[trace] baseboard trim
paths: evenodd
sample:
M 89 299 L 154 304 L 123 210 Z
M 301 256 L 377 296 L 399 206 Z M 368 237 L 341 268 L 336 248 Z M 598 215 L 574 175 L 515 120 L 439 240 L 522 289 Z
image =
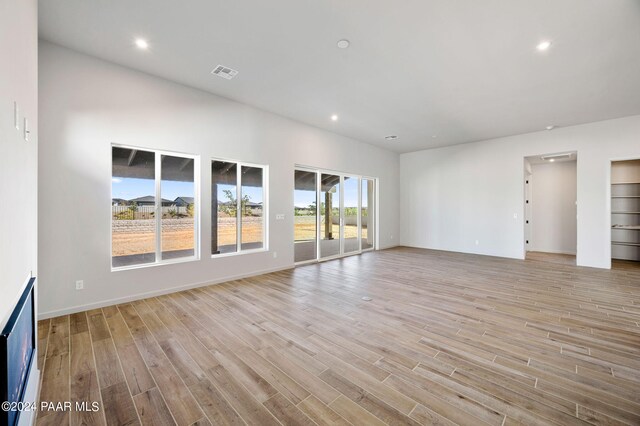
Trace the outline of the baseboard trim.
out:
M 542 253 L 559 254 L 576 256 L 577 254 L 576 252 L 560 251 L 553 250 L 539 249 L 530 249 L 526 251 L 529 252 L 535 252 Z
M 219 284 L 230 281 L 257 276 L 270 273 L 293 269 L 293 264 L 285 267 L 272 268 L 244 274 L 240 274 L 209 281 L 187 284 L 155 291 L 141 293 L 117 298 L 109 299 L 87 304 L 77 305 L 72 307 L 44 312 L 38 314 L 38 320 L 42 320 L 59 316 L 66 315 L 123 303 L 126 303 L 142 299 L 169 294 L 185 290 L 212 285 Z

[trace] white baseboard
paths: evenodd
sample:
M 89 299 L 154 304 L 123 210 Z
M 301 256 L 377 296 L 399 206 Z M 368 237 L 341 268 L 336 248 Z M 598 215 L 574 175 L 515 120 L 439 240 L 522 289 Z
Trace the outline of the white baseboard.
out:
M 46 319 L 63 315 L 66 315 L 104 307 L 138 300 L 172 293 L 195 288 L 222 283 L 235 280 L 252 277 L 269 273 L 292 269 L 295 267 L 292 265 L 289 266 L 267 269 L 244 274 L 235 275 L 209 281 L 187 284 L 169 288 L 161 289 L 161 290 L 135 294 L 118 298 L 109 299 L 88 304 L 79 305 L 67 308 L 39 313 L 38 320 Z
M 558 254 L 571 255 L 576 256 L 577 252 L 562 251 L 554 250 L 540 249 L 536 249 L 532 248 L 527 250 L 527 252 L 538 252 L 545 253 Z

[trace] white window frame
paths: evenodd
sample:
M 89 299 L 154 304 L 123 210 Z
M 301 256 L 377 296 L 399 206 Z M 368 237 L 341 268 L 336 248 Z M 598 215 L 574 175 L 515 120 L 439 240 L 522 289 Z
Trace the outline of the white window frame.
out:
M 210 159 L 209 168 L 209 177 L 212 178 L 211 173 L 211 163 L 216 162 L 235 163 L 237 168 L 236 180 L 236 252 L 211 254 L 211 258 L 219 258 L 235 256 L 254 253 L 268 252 L 269 250 L 269 190 L 269 166 L 261 164 L 247 162 L 230 159 L 220 158 L 215 157 Z M 241 178 L 243 166 L 262 169 L 263 210 L 263 221 L 262 225 L 263 245 L 261 248 L 249 249 L 242 249 L 242 217 L 241 213 L 242 191 L 242 183 Z M 213 217 L 214 211 L 212 206 L 211 214 Z M 216 205 L 216 214 L 218 208 Z
M 113 215 L 111 212 L 110 233 L 110 263 L 112 272 L 118 271 L 152 267 L 162 265 L 191 262 L 200 260 L 200 250 L 201 246 L 200 231 L 201 210 L 200 193 L 200 156 L 186 153 L 156 149 L 144 147 L 112 143 L 111 146 L 111 165 L 113 165 L 113 148 L 119 148 L 144 151 L 154 153 L 154 157 L 155 209 L 155 261 L 132 265 L 113 267 Z M 162 155 L 177 157 L 194 160 L 194 199 L 195 203 L 194 212 L 194 255 L 190 256 L 171 259 L 162 260 L 162 239 L 161 228 L 162 224 L 161 171 L 162 162 L 161 159 Z M 111 192 L 110 205 L 113 199 L 113 184 L 111 184 L 110 194 Z M 113 178 L 113 170 L 110 177 Z
M 357 255 L 371 251 L 378 250 L 379 244 L 378 196 L 379 184 L 379 179 L 375 177 L 326 169 L 295 164 L 294 170 L 316 173 L 316 258 L 314 259 L 295 262 L 295 266 L 301 266 L 307 264 L 316 263 Z M 319 209 L 322 203 L 321 196 L 321 180 L 322 174 L 334 175 L 340 177 L 340 231 L 342 235 L 344 231 L 345 218 L 344 211 L 344 178 L 358 178 L 358 212 L 357 216 L 358 236 L 358 250 L 344 253 L 344 237 L 341 235 L 340 240 L 340 253 L 331 256 L 321 257 L 321 215 Z M 374 218 L 374 239 L 372 247 L 362 249 L 361 226 L 362 204 L 362 180 L 368 180 L 373 182 L 374 188 L 374 200 L 368 200 L 368 209 L 373 210 Z

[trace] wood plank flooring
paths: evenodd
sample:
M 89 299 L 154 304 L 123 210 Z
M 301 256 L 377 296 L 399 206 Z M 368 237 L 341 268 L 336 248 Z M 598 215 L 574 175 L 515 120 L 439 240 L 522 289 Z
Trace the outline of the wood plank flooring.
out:
M 549 262 L 575 266 L 576 264 L 576 256 L 574 255 L 541 252 L 527 251 L 526 254 L 526 259 L 528 260 Z
M 39 412 L 37 424 L 74 425 L 226 425 L 310 425 L 443 424 L 489 425 L 526 424 L 640 424 L 640 267 L 607 271 L 539 261 L 524 261 L 406 248 L 396 248 L 75 314 L 38 322 L 42 375 L 41 401 L 98 401 L 99 412 Z

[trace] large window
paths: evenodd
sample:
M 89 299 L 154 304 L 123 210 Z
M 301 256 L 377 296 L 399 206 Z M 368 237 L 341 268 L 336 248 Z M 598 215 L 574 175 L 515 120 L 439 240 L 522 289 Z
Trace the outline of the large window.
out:
M 162 262 L 182 258 L 196 258 L 198 251 L 198 209 L 196 179 L 196 157 L 192 156 L 124 147 L 112 146 L 112 267 L 115 268 Z
M 266 229 L 265 224 L 266 203 L 265 196 L 265 167 L 221 160 L 213 160 L 211 164 L 212 182 L 211 194 L 212 198 L 212 255 L 216 255 L 244 251 L 264 249 Z
M 361 240 L 362 238 L 361 246 L 362 250 L 372 249 L 374 246 L 374 234 L 375 230 L 374 225 L 374 216 L 375 210 L 373 207 L 373 202 L 375 195 L 375 191 L 374 180 L 362 178 L 361 199 Z
M 343 235 L 341 223 L 341 177 L 337 175 L 323 173 L 321 175 L 321 190 L 320 195 L 321 202 L 319 212 L 321 229 L 320 236 L 320 257 L 329 257 L 341 254 L 341 242 Z
M 301 170 L 295 170 L 294 187 L 294 232 L 295 262 L 299 262 L 313 260 L 317 259 L 317 173 L 311 171 Z
M 375 179 L 361 176 L 325 172 L 304 167 L 294 170 L 294 258 L 296 263 L 315 261 L 363 252 L 375 249 Z

